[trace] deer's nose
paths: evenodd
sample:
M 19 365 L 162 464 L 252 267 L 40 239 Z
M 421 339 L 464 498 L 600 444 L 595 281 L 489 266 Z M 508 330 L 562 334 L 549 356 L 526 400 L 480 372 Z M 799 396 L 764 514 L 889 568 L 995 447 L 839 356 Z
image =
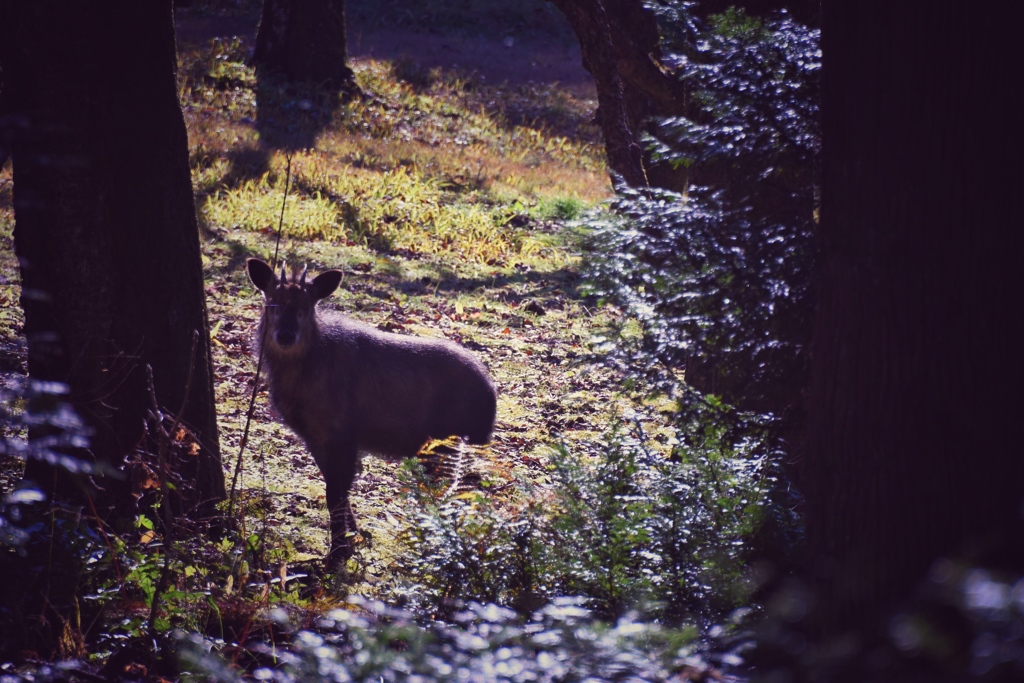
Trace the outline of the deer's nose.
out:
M 295 332 L 290 330 L 278 330 L 276 334 L 276 340 L 279 345 L 284 346 L 288 346 L 293 345 L 296 341 L 297 336 Z

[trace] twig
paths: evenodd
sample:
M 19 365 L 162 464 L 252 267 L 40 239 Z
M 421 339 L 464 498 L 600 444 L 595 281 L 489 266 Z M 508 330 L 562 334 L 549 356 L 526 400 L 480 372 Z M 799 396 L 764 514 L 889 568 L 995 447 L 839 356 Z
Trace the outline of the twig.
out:
M 187 406 L 193 375 L 199 337 L 198 331 L 194 331 L 193 335 L 189 369 L 182 404 L 169 432 L 163 427 L 163 417 L 157 401 L 152 367 L 147 365 L 148 388 L 153 409 L 152 416 L 156 425 L 162 499 L 161 506 L 164 518 L 164 565 L 152 598 L 148 623 L 148 630 L 151 637 L 157 637 L 156 620 L 162 595 L 166 590 L 169 583 L 174 552 L 174 521 L 170 503 L 168 450 L 182 420 L 181 416 Z
M 243 453 L 248 440 L 252 418 L 255 410 L 255 403 L 264 357 L 265 339 L 267 332 L 267 326 L 263 326 L 263 337 L 260 341 L 257 366 L 248 408 L 246 412 L 246 420 L 233 475 L 228 508 L 228 518 L 233 517 L 237 483 L 243 464 Z M 274 255 L 272 261 L 276 268 L 279 252 L 279 248 L 282 232 L 286 202 L 290 186 L 290 174 L 291 154 L 286 156 L 286 184 L 283 197 Z

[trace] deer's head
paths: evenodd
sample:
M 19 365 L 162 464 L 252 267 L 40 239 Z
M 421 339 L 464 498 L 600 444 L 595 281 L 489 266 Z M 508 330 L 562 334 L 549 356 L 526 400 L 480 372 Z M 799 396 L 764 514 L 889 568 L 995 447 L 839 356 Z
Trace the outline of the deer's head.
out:
M 300 350 L 317 333 L 317 326 L 315 309 L 317 302 L 331 295 L 340 284 L 342 277 L 341 271 L 335 270 L 325 271 L 307 283 L 305 268 L 298 277 L 293 273 L 290 283 L 283 267 L 279 279 L 274 273 L 272 268 L 260 259 L 252 258 L 247 261 L 247 271 L 252 282 L 265 296 L 264 324 L 267 326 L 263 343 L 272 345 L 281 351 Z

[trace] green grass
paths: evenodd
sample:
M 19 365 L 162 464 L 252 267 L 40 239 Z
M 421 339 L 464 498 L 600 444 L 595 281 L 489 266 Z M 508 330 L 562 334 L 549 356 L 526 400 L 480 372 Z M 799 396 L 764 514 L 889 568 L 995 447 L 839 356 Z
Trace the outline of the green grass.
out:
M 179 92 L 188 128 L 192 173 L 201 225 L 222 450 L 229 477 L 237 458 L 254 368 L 251 342 L 262 301 L 243 273 L 246 256 L 272 256 L 289 160 L 291 175 L 280 254 L 291 264 L 309 264 L 311 271 L 340 267 L 346 275 L 340 290 L 323 304 L 374 326 L 402 333 L 445 337 L 469 346 L 488 366 L 500 391 L 495 442 L 473 465 L 501 505 L 522 503 L 502 498 L 502 483 L 526 478 L 544 492 L 554 443 L 585 455 L 617 416 L 640 420 L 654 438 L 665 434 L 658 406 L 645 405 L 616 371 L 604 365 L 592 342 L 597 331 L 622 319 L 618 311 L 578 297 L 579 240 L 567 223 L 612 195 L 590 107 L 552 86 L 514 89 L 487 88 L 438 70 L 417 86 L 398 77 L 402 69 L 383 61 L 353 64 L 366 97 L 350 100 L 257 78 L 243 60 L 247 47 L 239 40 L 223 40 L 181 57 Z M 278 422 L 261 393 L 241 476 L 246 528 L 274 547 L 279 562 L 319 561 L 327 549 L 327 520 L 321 476 L 299 439 Z M 387 595 L 400 546 L 396 539 L 412 513 L 392 465 L 368 457 L 353 494 L 354 508 L 373 541 L 358 547 L 353 593 Z M 20 328 L 16 263 L 11 248 L 10 173 L 0 172 L 0 234 L 5 246 L 0 262 L 1 338 L 17 345 Z M 504 112 L 513 110 L 534 114 L 507 118 Z
M 485 103 L 496 93 L 437 70 L 417 86 L 398 78 L 403 69 L 373 60 L 353 65 L 367 98 L 344 102 L 274 84 L 261 84 L 231 68 L 231 48 L 213 47 L 223 56 L 218 67 L 255 90 L 183 84 L 201 216 L 211 238 L 206 249 L 211 316 L 222 323 L 214 339 L 225 463 L 235 461 L 253 366 L 248 347 L 261 302 L 241 270 L 244 255 L 271 255 L 285 181 L 284 169 L 291 154 L 292 189 L 286 210 L 282 251 L 288 263 L 309 263 L 313 270 L 340 266 L 346 273 L 341 290 L 324 304 L 382 329 L 451 339 L 470 346 L 487 364 L 499 388 L 498 424 L 490 453 L 475 464 L 493 488 L 519 477 L 546 485 L 547 463 L 555 442 L 584 454 L 618 416 L 636 416 L 658 434 L 657 409 L 640 404 L 590 346 L 595 332 L 621 316 L 613 307 L 594 308 L 576 295 L 579 242 L 567 223 L 612 194 L 594 130 L 570 139 L 539 122 L 535 127 L 511 121 Z M 292 561 L 319 558 L 326 548 L 326 516 L 320 475 L 299 440 L 276 421 L 261 396 L 250 454 L 258 461 L 245 467 L 244 488 L 269 493 L 268 525 L 293 546 Z M 373 595 L 386 594 L 399 547 L 395 541 L 407 517 L 394 466 L 369 457 L 355 486 L 354 507 L 373 542 L 362 547 L 355 565 L 363 582 L 354 590 Z M 594 112 L 548 85 L 501 95 L 519 99 L 519 109 L 540 112 L 556 107 L 567 129 L 587 129 Z M 255 101 L 280 113 L 284 104 L 306 100 L 313 108 L 283 110 L 294 128 L 308 127 L 307 148 L 289 148 L 287 135 L 271 125 L 260 127 Z M 182 70 L 196 84 L 209 55 L 197 54 Z

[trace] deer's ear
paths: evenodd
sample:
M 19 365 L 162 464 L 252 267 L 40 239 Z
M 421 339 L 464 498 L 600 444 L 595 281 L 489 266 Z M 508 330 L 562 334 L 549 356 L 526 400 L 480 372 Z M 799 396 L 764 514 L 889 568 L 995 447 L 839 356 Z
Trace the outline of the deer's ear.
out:
M 343 274 L 338 270 L 329 270 L 320 274 L 312 280 L 310 286 L 316 300 L 320 300 L 329 296 L 337 289 L 341 282 Z
M 267 293 L 276 287 L 278 282 L 271 267 L 263 261 L 257 258 L 250 258 L 247 262 L 247 269 L 249 277 L 253 284 L 260 290 Z

